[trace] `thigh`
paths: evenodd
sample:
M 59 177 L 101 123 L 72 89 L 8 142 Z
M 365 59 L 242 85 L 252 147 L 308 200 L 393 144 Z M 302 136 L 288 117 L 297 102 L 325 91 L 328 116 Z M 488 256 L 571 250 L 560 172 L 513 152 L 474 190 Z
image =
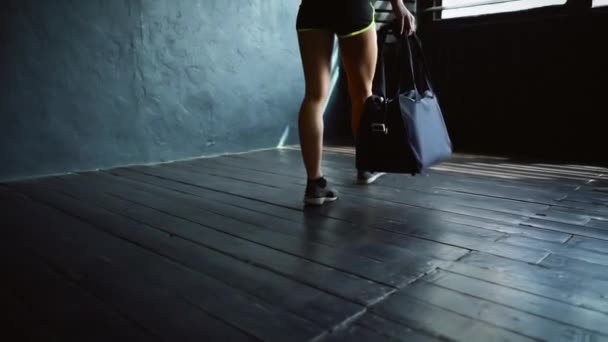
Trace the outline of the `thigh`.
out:
M 334 43 L 334 34 L 328 31 L 315 29 L 313 30 L 298 31 L 298 38 L 301 58 L 306 86 L 306 95 L 310 97 L 322 98 L 327 95 L 331 76 L 331 59 Z
M 377 37 L 375 27 L 362 33 L 345 38 L 340 38 L 340 48 L 341 56 L 347 77 L 351 93 L 358 96 L 362 93 L 371 91 L 377 60 Z

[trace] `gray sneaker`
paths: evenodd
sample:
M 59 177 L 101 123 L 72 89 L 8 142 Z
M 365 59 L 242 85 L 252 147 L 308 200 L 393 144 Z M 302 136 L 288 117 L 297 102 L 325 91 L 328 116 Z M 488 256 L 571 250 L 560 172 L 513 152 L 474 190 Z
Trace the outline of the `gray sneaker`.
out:
M 357 183 L 360 184 L 370 184 L 377 180 L 380 177 L 386 174 L 387 173 L 381 172 L 373 172 L 358 170 L 357 177 Z
M 338 197 L 338 192 L 334 189 L 329 186 L 325 178 L 322 177 L 316 180 L 308 180 L 305 193 L 304 202 L 309 205 L 322 205 L 327 202 L 335 201 Z

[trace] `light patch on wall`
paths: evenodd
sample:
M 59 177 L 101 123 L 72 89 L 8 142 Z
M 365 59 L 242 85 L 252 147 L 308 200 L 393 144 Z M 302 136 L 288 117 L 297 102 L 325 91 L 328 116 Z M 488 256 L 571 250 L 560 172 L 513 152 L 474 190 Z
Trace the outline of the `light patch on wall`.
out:
M 334 46 L 332 54 L 331 65 L 331 76 L 329 92 L 328 97 L 322 111 L 323 115 L 325 115 L 326 110 L 334 92 L 339 76 L 339 66 L 340 68 L 339 59 L 339 47 L 337 39 L 334 38 Z
M 331 73 L 330 86 L 329 90 L 328 97 L 324 105 L 322 112 L 323 116 L 324 116 L 335 89 L 338 82 L 340 68 L 339 59 L 339 49 L 338 40 L 334 38 L 334 47 L 332 52 L 331 63 Z M 290 127 L 286 126 L 281 136 L 277 145 L 277 149 L 283 147 L 289 136 L 290 131 Z
M 284 130 L 281 136 L 277 145 L 277 148 L 280 148 L 284 146 L 287 139 L 289 137 L 290 127 L 291 126 L 287 125 Z

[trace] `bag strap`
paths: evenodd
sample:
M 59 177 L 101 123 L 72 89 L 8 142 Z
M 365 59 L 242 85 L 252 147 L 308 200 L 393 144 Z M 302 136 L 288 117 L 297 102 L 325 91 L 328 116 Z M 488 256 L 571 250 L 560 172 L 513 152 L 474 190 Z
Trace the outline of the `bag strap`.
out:
M 398 54 L 397 52 L 398 60 L 397 67 L 399 79 L 396 96 L 400 95 L 402 84 L 403 76 L 401 67 L 404 65 L 403 57 L 407 57 L 407 63 L 408 63 L 412 79 L 414 89 L 417 93 L 416 96 L 419 96 L 420 92 L 418 88 L 418 83 L 416 80 L 416 75 L 414 65 L 414 56 L 410 42 L 410 37 L 401 34 L 399 37 Z M 414 33 L 412 36 L 422 61 L 422 74 L 426 86 L 433 94 L 434 92 L 429 77 L 428 66 L 422 49 L 422 45 L 418 36 Z M 407 56 L 402 55 L 407 51 Z
M 433 94 L 434 92 L 430 79 L 431 79 L 430 72 L 426 58 L 422 47 L 422 43 L 419 37 L 415 34 L 413 34 L 413 37 L 417 47 L 418 53 L 419 51 L 420 58 L 422 61 L 423 73 L 427 87 Z
M 383 97 L 386 97 L 386 79 L 385 72 L 384 53 L 386 42 L 387 36 L 388 38 L 389 29 L 388 25 L 381 27 L 377 32 L 377 60 L 376 65 L 375 74 L 372 85 L 372 90 L 373 94 L 380 95 Z

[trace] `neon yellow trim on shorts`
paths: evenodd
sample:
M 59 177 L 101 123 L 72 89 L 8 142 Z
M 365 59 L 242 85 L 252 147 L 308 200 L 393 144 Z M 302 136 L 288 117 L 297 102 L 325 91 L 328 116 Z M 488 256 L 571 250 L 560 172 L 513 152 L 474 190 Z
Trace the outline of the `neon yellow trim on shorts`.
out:
M 375 8 L 370 1 L 370 6 L 372 7 L 373 13 L 372 18 L 372 22 L 366 27 L 360 30 L 344 35 L 337 36 L 340 38 L 345 38 L 352 37 L 365 32 L 374 27 L 375 21 Z
M 327 29 L 313 28 L 303 28 L 301 29 L 297 29 L 298 32 L 317 31 L 324 31 Z

